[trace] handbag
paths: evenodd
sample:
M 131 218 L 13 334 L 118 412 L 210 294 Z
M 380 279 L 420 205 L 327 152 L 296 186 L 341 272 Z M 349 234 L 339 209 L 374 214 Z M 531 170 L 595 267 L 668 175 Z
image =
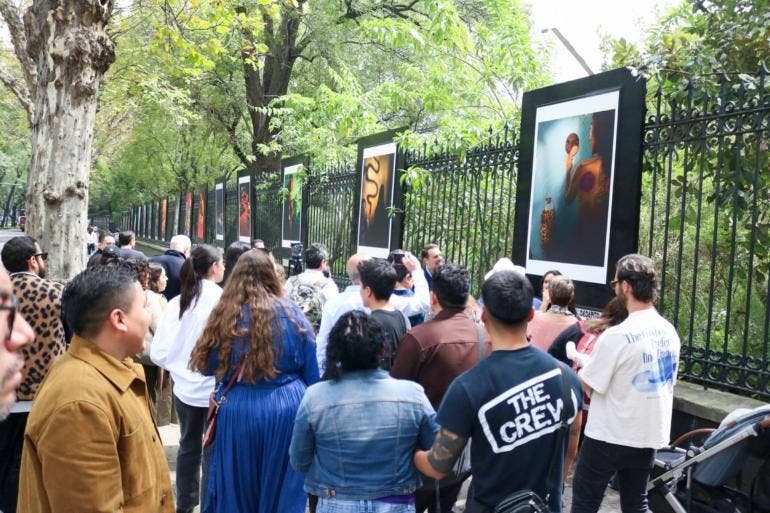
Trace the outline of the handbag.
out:
M 245 358 L 239 365 L 237 372 L 234 372 L 223 391 L 222 395 L 218 402 L 215 397 L 222 385 L 221 380 L 218 387 L 211 394 L 209 398 L 209 406 L 207 416 L 207 425 L 206 430 L 203 436 L 203 448 L 207 448 L 214 442 L 216 430 L 216 422 L 219 409 L 226 400 L 227 394 L 234 384 L 241 380 L 245 366 Z
M 550 462 L 546 487 L 547 493 L 543 499 L 536 492 L 529 490 L 520 490 L 502 499 L 494 508 L 493 513 L 549 513 L 550 490 L 555 482 L 556 461 L 558 453 L 561 449 L 563 437 L 569 428 L 567 408 L 567 403 L 572 404 L 571 398 L 571 388 L 568 381 L 566 366 L 559 362 L 561 369 L 564 405 L 561 412 L 560 423 L 556 438 L 555 450 Z

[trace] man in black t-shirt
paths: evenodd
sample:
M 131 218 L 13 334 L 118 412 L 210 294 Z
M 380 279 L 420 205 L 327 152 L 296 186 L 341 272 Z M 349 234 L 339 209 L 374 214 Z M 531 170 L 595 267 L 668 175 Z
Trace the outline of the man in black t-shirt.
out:
M 471 452 L 472 482 L 466 509 L 466 513 L 488 513 L 506 496 L 521 490 L 532 490 L 542 498 L 549 496 L 549 509 L 554 512 L 561 512 L 562 483 L 576 452 L 580 429 L 580 416 L 576 415 L 582 409 L 582 392 L 577 376 L 550 356 L 530 345 L 526 337 L 527 322 L 533 317 L 532 301 L 533 289 L 526 278 L 512 271 L 495 272 L 482 286 L 483 308 L 482 319 L 489 334 L 492 354 L 453 381 L 443 399 L 437 415 L 441 427 L 431 450 L 415 452 L 414 462 L 417 468 L 426 475 L 439 479 L 449 473 L 468 439 L 472 438 Z M 563 408 L 567 408 L 570 431 L 563 444 L 557 448 L 556 443 Z M 571 389 L 570 397 L 565 397 L 561 372 L 566 372 Z M 549 484 L 549 469 L 553 455 L 557 458 L 553 481 Z
M 372 258 L 359 263 L 358 267 L 361 283 L 360 292 L 363 304 L 371 310 L 371 317 L 379 322 L 383 327 L 387 336 L 385 343 L 385 352 L 382 368 L 389 370 L 396 352 L 397 347 L 400 340 L 409 328 L 404 314 L 394 308 L 389 299 L 394 290 L 397 278 L 397 273 L 391 263 L 384 259 Z

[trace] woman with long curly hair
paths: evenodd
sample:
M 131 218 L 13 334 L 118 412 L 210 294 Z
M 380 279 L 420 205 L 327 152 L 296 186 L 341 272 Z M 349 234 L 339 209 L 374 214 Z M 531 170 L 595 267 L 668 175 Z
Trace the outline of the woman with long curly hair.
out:
M 304 513 L 307 496 L 303 491 L 303 475 L 294 471 L 289 464 L 289 447 L 294 419 L 305 389 L 319 379 L 315 344 L 312 329 L 299 308 L 283 296 L 283 288 L 269 255 L 257 250 L 250 250 L 240 257 L 225 286 L 220 303 L 214 308 L 205 329 L 192 353 L 190 367 L 202 373 L 215 376 L 217 381 L 216 401 L 220 400 L 225 387 L 233 375 L 240 376 L 228 393 L 218 412 L 207 494 L 202 513 Z

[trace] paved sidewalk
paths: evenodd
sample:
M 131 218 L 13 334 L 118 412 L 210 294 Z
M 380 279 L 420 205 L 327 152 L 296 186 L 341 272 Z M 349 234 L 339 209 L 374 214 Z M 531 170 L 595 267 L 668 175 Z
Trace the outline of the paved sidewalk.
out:
M 178 424 L 170 424 L 159 428 L 169 466 L 172 483 L 175 482 L 176 472 L 176 455 L 180 433 Z M 599 513 L 616 513 L 621 511 L 620 506 L 618 492 L 608 488 L 606 495 Z M 572 493 L 571 480 L 572 476 L 570 475 L 565 487 L 563 510 L 569 513 Z M 466 483 L 455 506 L 455 513 L 463 513 L 465 509 L 465 499 L 468 487 Z M 195 512 L 199 513 L 199 508 L 196 508 Z

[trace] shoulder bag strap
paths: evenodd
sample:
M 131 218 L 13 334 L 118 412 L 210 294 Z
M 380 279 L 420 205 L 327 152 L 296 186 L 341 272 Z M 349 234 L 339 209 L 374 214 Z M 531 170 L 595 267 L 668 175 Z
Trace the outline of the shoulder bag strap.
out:
M 217 403 L 222 403 L 225 399 L 228 392 L 233 387 L 235 383 L 241 381 L 245 367 L 245 356 L 231 377 L 224 389 L 222 395 Z
M 557 469 L 556 463 L 561 450 L 561 445 L 565 434 L 569 429 L 568 418 L 569 420 L 568 407 L 571 413 L 573 409 L 572 398 L 572 389 L 569 382 L 566 366 L 562 363 L 558 362 L 559 368 L 561 372 L 562 396 L 564 402 L 560 417 L 560 426 L 557 432 L 555 448 L 549 467 L 545 500 L 546 504 L 550 501 L 550 493 L 556 480 L 555 472 Z

